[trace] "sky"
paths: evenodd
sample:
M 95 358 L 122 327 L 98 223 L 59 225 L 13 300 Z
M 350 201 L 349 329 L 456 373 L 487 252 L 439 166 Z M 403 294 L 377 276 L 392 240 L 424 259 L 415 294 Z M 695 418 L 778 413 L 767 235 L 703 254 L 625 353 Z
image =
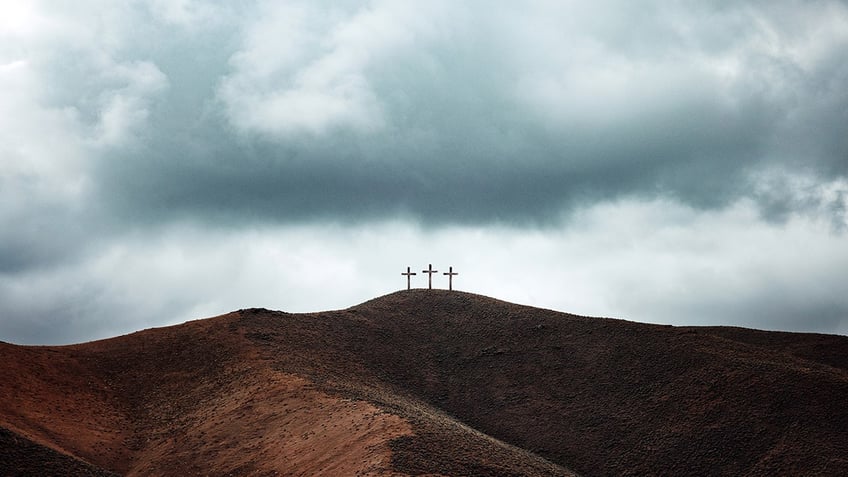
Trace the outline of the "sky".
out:
M 24 344 L 66 344 L 99 339 L 252 307 L 304 312 L 343 308 L 407 287 L 401 272 L 412 266 L 414 287 L 428 286 L 422 270 L 433 264 L 435 288 L 447 288 L 446 268 L 455 270 L 454 288 L 510 301 L 579 314 L 676 325 L 730 325 L 776 330 L 848 334 L 848 2 L 835 0 L 661 1 L 348 1 L 80 0 L 76 1 L 0 0 L 0 341 Z

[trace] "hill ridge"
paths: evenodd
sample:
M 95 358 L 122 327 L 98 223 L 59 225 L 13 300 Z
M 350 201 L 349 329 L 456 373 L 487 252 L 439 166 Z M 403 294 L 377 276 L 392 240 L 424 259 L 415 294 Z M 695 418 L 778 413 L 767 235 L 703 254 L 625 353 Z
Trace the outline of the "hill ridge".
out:
M 780 333 L 724 327 L 675 327 L 576 315 L 512 303 L 467 292 L 417 289 L 394 292 L 344 309 L 296 314 L 251 307 L 219 316 L 88 343 L 57 347 L 34 347 L 0 344 L 4 374 L 14 377 L 0 384 L 0 426 L 22 430 L 37 445 L 55 446 L 103 471 L 124 475 L 156 475 L 167 469 L 190 474 L 258 475 L 275 471 L 287 475 L 332 471 L 339 475 L 616 475 L 671 474 L 702 475 L 779 475 L 848 473 L 848 414 L 839 403 L 848 398 L 847 338 L 833 335 Z

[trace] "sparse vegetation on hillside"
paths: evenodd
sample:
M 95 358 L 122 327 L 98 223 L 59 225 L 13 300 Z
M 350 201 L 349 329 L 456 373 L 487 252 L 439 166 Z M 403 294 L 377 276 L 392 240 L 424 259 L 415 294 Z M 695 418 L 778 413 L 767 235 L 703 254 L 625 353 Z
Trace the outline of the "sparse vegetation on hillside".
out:
M 91 471 L 129 475 L 160 475 L 164 472 L 223 475 L 303 475 L 323 472 L 335 475 L 568 475 L 574 472 L 587 475 L 848 475 L 848 413 L 842 404 L 848 399 L 848 337 L 768 332 L 730 328 L 680 328 L 585 317 L 517 305 L 462 292 L 412 290 L 392 294 L 343 310 L 296 315 L 253 308 L 173 327 L 148 330 L 119 338 L 65 347 L 28 347 L 0 344 L 5 380 L 0 383 L 0 424 L 7 455 L 61 455 L 79 463 L 75 476 Z M 0 474 L 14 473 L 16 463 L 3 458 Z

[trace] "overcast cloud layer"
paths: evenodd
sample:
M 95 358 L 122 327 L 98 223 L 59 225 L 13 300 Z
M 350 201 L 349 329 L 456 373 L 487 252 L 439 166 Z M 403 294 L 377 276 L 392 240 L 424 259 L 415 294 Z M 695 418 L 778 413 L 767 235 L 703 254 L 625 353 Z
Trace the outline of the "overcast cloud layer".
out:
M 525 2 L 284 1 L 224 2 L 183 0 L 116 2 L 90 0 L 77 2 L 6 2 L 0 10 L 0 340 L 27 343 L 62 343 L 94 339 L 255 305 L 304 312 L 348 306 L 404 286 L 399 273 L 404 267 L 458 267 L 457 288 L 564 311 L 674 324 L 733 324 L 771 329 L 848 333 L 848 218 L 848 4 L 839 1 L 657 2 Z

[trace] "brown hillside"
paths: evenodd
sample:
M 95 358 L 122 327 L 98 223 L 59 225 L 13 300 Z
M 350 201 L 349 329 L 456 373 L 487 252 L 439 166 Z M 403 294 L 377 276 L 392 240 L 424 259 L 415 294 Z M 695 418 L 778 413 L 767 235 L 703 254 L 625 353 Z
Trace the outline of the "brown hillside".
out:
M 0 387 L 0 475 L 52 474 L 52 466 L 64 465 L 71 475 L 567 475 L 570 468 L 584 475 L 848 475 L 848 413 L 842 405 L 848 397 L 848 337 L 768 332 L 731 328 L 679 328 L 584 317 L 516 305 L 462 292 L 415 290 L 388 295 L 345 310 L 306 314 L 292 314 L 253 309 L 167 328 L 148 330 L 114 339 L 64 347 L 24 347 L 0 343 L 3 380 Z

